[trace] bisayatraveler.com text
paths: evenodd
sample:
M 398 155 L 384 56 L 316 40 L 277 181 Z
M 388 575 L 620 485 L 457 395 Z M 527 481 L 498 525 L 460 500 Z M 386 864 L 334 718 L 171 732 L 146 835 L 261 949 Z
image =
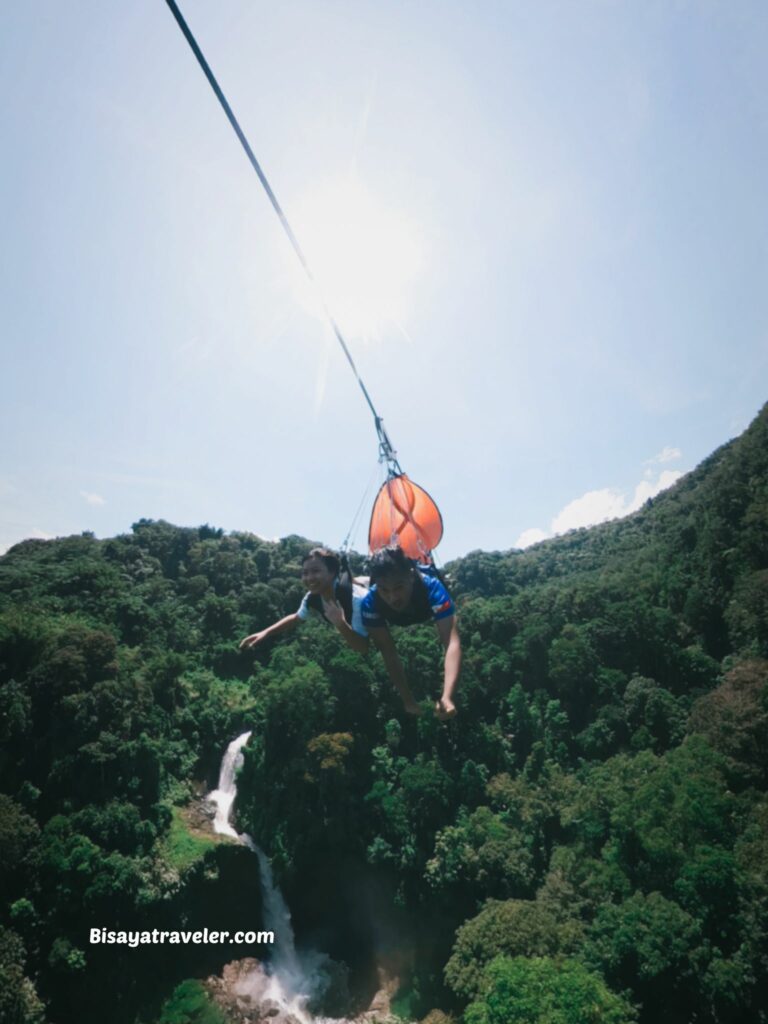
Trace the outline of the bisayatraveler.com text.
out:
M 95 927 L 90 929 L 90 944 L 113 944 L 126 945 L 134 948 L 141 945 L 180 944 L 273 944 L 275 940 L 274 931 L 239 931 L 235 932 L 210 930 L 206 928 L 194 931 L 168 931 L 155 929 L 139 931 L 111 930 Z

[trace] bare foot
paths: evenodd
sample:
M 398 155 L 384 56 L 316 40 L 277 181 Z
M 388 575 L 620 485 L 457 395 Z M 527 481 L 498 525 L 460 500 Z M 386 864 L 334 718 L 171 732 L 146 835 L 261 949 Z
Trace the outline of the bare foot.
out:
M 453 702 L 443 696 L 435 705 L 435 715 L 439 720 L 446 721 L 452 718 L 457 714 L 457 710 Z

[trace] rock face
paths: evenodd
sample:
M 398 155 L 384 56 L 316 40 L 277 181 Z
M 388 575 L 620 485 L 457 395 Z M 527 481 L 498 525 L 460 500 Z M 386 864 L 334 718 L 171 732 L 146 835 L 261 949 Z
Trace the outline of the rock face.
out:
M 205 985 L 212 999 L 232 1024 L 298 1024 L 306 1023 L 289 1012 L 270 996 L 271 980 L 258 960 L 250 957 L 226 964 L 221 976 L 211 976 L 206 980 Z
M 379 968 L 380 987 L 366 1011 L 352 1018 L 340 1016 L 316 1016 L 298 1005 L 287 1005 L 279 987 L 259 961 L 253 958 L 244 958 L 225 965 L 221 975 L 208 977 L 204 983 L 210 996 L 231 1024 L 341 1024 L 384 1024 L 395 1019 L 390 1017 L 390 1003 L 399 985 L 398 979 Z M 345 974 L 346 968 L 336 965 L 341 974 Z
M 358 1020 L 367 1022 L 382 1021 L 388 1018 L 390 1014 L 391 1001 L 397 992 L 400 983 L 399 978 L 391 974 L 383 967 L 379 965 L 377 972 L 379 987 L 371 1002 L 368 1010 L 361 1014 Z
M 187 827 L 192 833 L 210 839 L 213 833 L 212 825 L 216 809 L 206 796 L 202 795 L 188 803 L 181 811 L 182 816 Z

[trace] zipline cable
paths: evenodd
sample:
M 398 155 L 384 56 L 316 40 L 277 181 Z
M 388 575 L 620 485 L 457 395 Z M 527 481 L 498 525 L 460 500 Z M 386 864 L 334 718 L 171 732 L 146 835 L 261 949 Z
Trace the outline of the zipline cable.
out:
M 364 506 L 365 506 L 372 490 L 379 472 L 379 463 L 377 463 L 370 478 L 354 516 L 351 524 L 340 549 L 341 553 L 347 553 L 351 542 L 354 542 L 356 533 Z
M 271 186 L 214 75 L 175 1 L 165 0 L 209 82 L 265 191 L 310 282 L 318 293 L 325 315 L 337 339 L 356 378 L 373 416 L 379 443 L 380 458 L 387 463 L 389 475 L 402 473 L 393 447 L 379 415 L 360 375 L 338 324 L 327 304 L 321 290 L 286 216 Z

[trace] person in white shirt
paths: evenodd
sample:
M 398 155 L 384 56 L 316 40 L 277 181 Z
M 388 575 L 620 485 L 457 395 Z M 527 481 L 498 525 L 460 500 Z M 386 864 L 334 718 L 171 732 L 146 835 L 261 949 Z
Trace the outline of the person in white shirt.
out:
M 298 610 L 260 631 L 246 637 L 238 644 L 241 650 L 253 648 L 271 636 L 296 627 L 302 621 L 306 621 L 312 614 L 319 615 L 336 628 L 348 646 L 359 653 L 366 654 L 369 647 L 368 633 L 362 619 L 362 603 L 367 595 L 367 589 L 351 577 L 349 572 L 342 564 L 338 555 L 326 548 L 313 548 L 302 563 L 302 582 L 307 588 L 307 592 Z

